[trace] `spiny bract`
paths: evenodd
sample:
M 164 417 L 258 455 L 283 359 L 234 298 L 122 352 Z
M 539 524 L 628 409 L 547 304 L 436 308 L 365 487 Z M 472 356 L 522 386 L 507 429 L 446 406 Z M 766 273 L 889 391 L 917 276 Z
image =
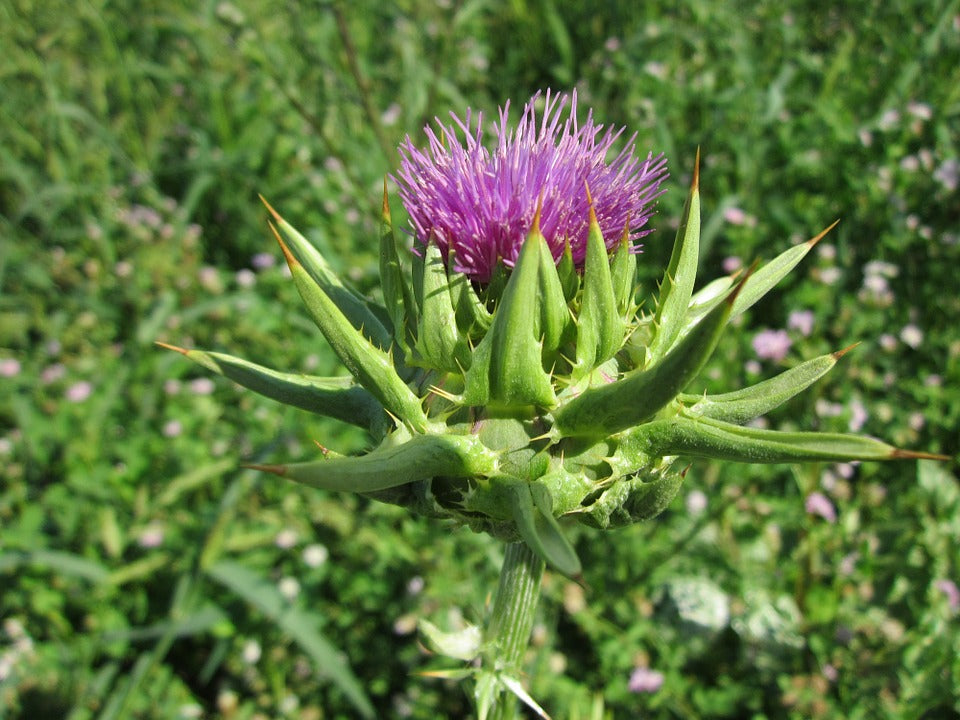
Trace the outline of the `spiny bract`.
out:
M 750 274 L 718 279 L 693 293 L 700 244 L 699 157 L 673 249 L 656 299 L 641 313 L 635 281 L 636 261 L 628 219 L 621 235 L 604 237 L 587 186 L 582 195 L 589 220 L 577 263 L 568 238 L 558 254 L 556 237 L 544 238 L 540 224 L 549 211 L 542 187 L 523 190 L 539 201 L 511 269 L 502 262 L 469 276 L 470 264 L 458 263 L 456 239 L 437 240 L 431 228 L 408 264 L 394 232 L 384 184 L 380 269 L 383 303 L 363 297 L 344 284 L 310 243 L 270 207 L 274 231 L 306 308 L 353 378 L 324 378 L 278 372 L 225 354 L 175 348 L 211 370 L 278 401 L 354 424 L 368 430 L 375 448 L 363 456 L 347 457 L 330 452 L 314 462 L 256 467 L 320 488 L 360 493 L 432 517 L 452 519 L 505 540 L 523 540 L 550 565 L 569 576 L 579 574 L 580 563 L 557 520 L 565 517 L 599 528 L 612 528 L 651 518 L 663 510 L 678 491 L 684 472 L 673 469 L 678 455 L 760 463 L 891 459 L 921 456 L 864 436 L 755 429 L 746 425 L 814 383 L 832 368 L 844 351 L 812 359 L 750 388 L 720 395 L 683 394 L 710 357 L 729 321 L 755 303 L 795 266 L 824 234 L 791 248 Z M 632 184 L 640 207 L 654 199 L 664 169 L 661 163 L 653 180 Z M 543 125 L 551 144 L 557 124 L 547 125 Z M 407 172 L 406 193 L 415 178 Z

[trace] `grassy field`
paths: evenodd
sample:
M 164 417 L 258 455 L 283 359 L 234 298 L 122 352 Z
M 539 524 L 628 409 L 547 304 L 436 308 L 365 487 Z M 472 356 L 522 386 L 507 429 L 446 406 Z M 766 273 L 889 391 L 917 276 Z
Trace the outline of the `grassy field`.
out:
M 698 146 L 705 220 L 701 270 L 708 279 L 775 253 L 842 221 L 771 298 L 754 307 L 724 340 L 699 385 L 737 388 L 807 359 L 860 342 L 826 380 L 770 417 L 771 426 L 869 433 L 907 448 L 950 455 L 953 463 L 748 467 L 695 462 L 674 505 L 654 522 L 609 534 L 570 529 L 585 568 L 586 589 L 548 572 L 525 683 L 554 718 L 960 718 L 960 492 L 957 456 L 960 446 L 960 0 L 901 0 L 830 7 L 818 2 L 571 2 L 544 0 L 239 2 L 9 0 L 0 6 L 0 627 L 0 719 L 468 717 L 471 706 L 462 686 L 415 674 L 452 666 L 416 641 L 419 618 L 449 630 L 482 619 L 503 555 L 497 542 L 356 497 L 317 492 L 239 468 L 240 464 L 310 458 L 315 440 L 344 453 L 365 447 L 362 433 L 251 395 L 154 345 L 154 340 L 236 353 L 267 365 L 337 375 L 337 360 L 302 309 L 267 230 L 259 193 L 298 227 L 363 291 L 376 296 L 380 188 L 407 133 L 419 144 L 424 124 L 469 107 L 491 114 L 509 98 L 516 108 L 540 88 L 576 89 L 598 121 L 636 131 L 638 148 L 667 153 L 672 176 L 639 265 L 646 284 L 662 275 Z M 664 674 L 661 688 L 637 691 L 637 668 Z

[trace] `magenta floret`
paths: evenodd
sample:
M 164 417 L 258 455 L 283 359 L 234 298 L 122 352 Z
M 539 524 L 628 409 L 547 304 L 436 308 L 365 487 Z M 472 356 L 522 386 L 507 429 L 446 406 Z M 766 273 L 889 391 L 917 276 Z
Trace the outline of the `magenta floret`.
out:
M 488 281 L 499 259 L 512 268 L 532 224 L 539 199 L 543 198 L 540 227 L 556 260 L 561 258 L 567 240 L 578 268 L 584 263 L 590 209 L 584 187 L 589 186 L 595 213 L 609 249 L 615 248 L 628 224 L 634 251 L 640 250 L 636 241 L 651 231 L 643 228 L 654 212 L 655 201 L 662 193 L 661 184 L 667 177 L 665 156 L 648 154 L 643 162 L 634 156 L 634 135 L 611 161 L 605 159 L 625 129 L 615 130 L 594 124 L 591 111 L 583 124 L 577 123 L 577 93 L 558 95 L 547 91 L 542 115 L 538 118 L 535 106 L 539 92 L 525 105 L 518 127 L 509 129 L 509 101 L 500 111 L 494 130 L 498 139 L 491 150 L 483 146 L 483 116 L 468 109 L 463 119 L 451 114 L 453 122 L 447 126 L 437 120 L 439 134 L 427 126 L 428 149 L 420 150 L 408 136 L 400 148 L 402 163 L 395 179 L 419 246 L 435 241 L 444 253 L 453 249 L 455 267 L 480 283 Z

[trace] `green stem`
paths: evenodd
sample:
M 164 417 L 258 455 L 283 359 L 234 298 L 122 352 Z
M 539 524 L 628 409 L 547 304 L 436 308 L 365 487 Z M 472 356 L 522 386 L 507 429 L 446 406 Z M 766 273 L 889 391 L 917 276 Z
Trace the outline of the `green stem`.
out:
M 519 678 L 523 656 L 529 642 L 545 566 L 544 561 L 523 542 L 516 542 L 507 545 L 491 616 L 485 639 L 493 654 L 493 663 L 496 671 Z M 497 697 L 489 717 L 493 720 L 508 720 L 516 717 L 516 699 L 511 692 L 501 692 Z

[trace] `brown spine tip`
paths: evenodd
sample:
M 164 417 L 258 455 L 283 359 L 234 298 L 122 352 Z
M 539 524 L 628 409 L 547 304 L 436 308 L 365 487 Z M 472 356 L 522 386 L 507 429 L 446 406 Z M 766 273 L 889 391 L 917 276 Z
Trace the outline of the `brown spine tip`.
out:
M 539 196 L 531 228 L 531 234 L 539 235 L 542 234 L 540 228 L 540 221 L 543 203 L 543 192 L 542 190 Z
M 263 195 L 259 194 L 257 195 L 261 201 L 265 206 L 269 212 L 278 223 L 283 221 L 282 217 L 277 212 L 268 202 Z
M 691 191 L 697 191 L 698 193 L 699 187 L 700 163 L 700 147 L 698 146 L 696 151 L 695 164 L 691 186 Z
M 271 473 L 282 477 L 286 475 L 287 469 L 285 465 L 273 465 L 251 464 L 241 464 L 240 467 L 244 469 L 249 469 Z
M 587 200 L 589 205 L 592 211 L 593 206 L 593 202 L 588 182 L 585 179 L 584 183 Z
M 841 221 L 838 219 L 822 231 L 817 235 L 806 242 L 811 249 L 830 232 Z
M 275 225 L 271 222 L 267 222 L 276 239 L 285 257 L 285 260 L 292 271 L 294 267 L 299 265 L 299 263 L 283 240 Z
M 943 461 L 948 461 L 953 459 L 950 456 L 932 453 L 899 449 L 894 449 L 890 455 L 890 459 L 925 459 Z
M 621 238 L 621 244 L 625 244 L 629 245 L 630 235 L 630 226 L 632 219 L 632 212 L 625 221 L 623 232 Z
M 832 355 L 835 360 L 838 360 L 846 354 L 855 348 L 862 343 L 858 342 L 852 344 L 847 347 L 840 350 L 834 352 Z
M 188 350 L 174 345 L 159 341 L 154 341 L 154 344 L 159 346 L 165 349 L 171 350 L 182 354 L 187 355 L 189 351 Z

